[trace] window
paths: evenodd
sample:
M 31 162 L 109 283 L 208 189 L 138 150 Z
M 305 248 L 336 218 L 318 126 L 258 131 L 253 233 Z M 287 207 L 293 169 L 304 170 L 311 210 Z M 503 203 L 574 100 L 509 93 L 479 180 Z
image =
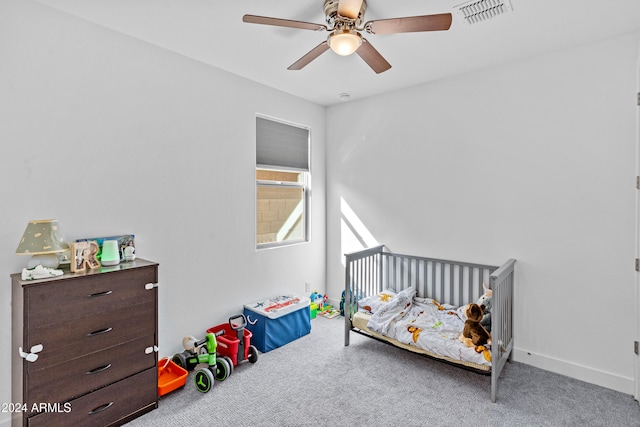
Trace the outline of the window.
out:
M 260 117 L 256 118 L 256 248 L 267 248 L 308 241 L 310 177 L 309 168 L 309 129 Z

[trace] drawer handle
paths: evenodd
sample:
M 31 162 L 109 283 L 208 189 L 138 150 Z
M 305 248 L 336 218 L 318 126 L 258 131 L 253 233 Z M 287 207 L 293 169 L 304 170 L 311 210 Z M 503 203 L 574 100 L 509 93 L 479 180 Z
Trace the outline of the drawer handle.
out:
M 88 337 L 91 337 L 107 333 L 113 330 L 112 326 L 104 329 L 95 331 L 87 334 Z
M 100 406 L 94 409 L 87 414 L 90 415 L 91 415 L 99 413 L 107 409 L 112 406 L 114 402 L 113 401 L 106 404 Z
M 111 294 L 114 292 L 111 290 L 107 291 L 105 291 L 92 294 L 88 295 L 88 298 L 93 298 L 102 296 L 106 296 Z
M 110 368 L 112 366 L 111 364 L 107 364 L 107 365 L 97 368 L 94 369 L 86 372 L 87 375 L 91 375 L 103 372 Z

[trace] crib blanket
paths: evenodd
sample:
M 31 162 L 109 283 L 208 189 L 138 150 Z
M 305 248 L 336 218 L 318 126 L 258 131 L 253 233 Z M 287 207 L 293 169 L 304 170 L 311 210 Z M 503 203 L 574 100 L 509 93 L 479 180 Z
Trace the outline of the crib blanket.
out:
M 415 298 L 415 288 L 408 288 L 396 294 L 388 291 L 359 301 L 360 308 L 372 313 L 367 326 L 370 330 L 395 339 L 405 344 L 416 346 L 421 349 L 457 360 L 490 366 L 490 346 L 474 347 L 467 347 L 458 339 L 464 328 L 464 319 L 463 308 L 440 304 L 434 299 Z

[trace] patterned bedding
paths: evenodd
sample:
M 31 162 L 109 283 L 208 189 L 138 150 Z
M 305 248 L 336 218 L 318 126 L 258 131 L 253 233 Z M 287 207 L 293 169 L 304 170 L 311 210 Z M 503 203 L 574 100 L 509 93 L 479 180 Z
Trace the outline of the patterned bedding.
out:
M 442 305 L 434 300 L 415 297 L 415 288 L 409 288 L 396 294 L 392 291 L 385 291 L 379 294 L 364 298 L 358 301 L 359 310 L 364 313 L 370 314 L 366 328 L 370 331 L 392 339 L 410 347 L 416 347 L 438 356 L 455 361 L 468 362 L 488 369 L 491 365 L 490 346 L 472 347 L 466 347 L 459 339 L 465 323 L 464 307 L 456 307 L 449 305 Z

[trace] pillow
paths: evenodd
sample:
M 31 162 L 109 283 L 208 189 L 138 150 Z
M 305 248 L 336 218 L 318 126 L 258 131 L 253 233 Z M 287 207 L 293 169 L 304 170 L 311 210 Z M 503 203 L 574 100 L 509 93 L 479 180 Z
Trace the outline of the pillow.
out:
M 396 296 L 395 292 L 391 290 L 386 290 L 378 294 L 363 298 L 358 301 L 358 307 L 362 310 L 370 314 L 372 314 L 379 310 L 383 306 L 393 299 L 392 298 Z

